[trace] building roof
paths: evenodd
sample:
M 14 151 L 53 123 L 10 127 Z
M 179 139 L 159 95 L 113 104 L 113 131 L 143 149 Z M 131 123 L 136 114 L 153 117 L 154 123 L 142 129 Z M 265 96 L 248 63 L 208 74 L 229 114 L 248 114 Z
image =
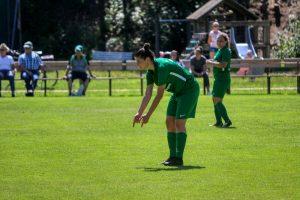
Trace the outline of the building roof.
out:
M 209 1 L 193 13 L 188 16 L 187 19 L 190 20 L 197 20 L 206 15 L 221 4 L 222 3 L 230 8 L 235 12 L 237 12 L 243 15 L 247 16 L 251 19 L 258 19 L 258 16 L 257 16 L 251 12 L 245 7 L 239 3 L 234 0 L 209 0 Z

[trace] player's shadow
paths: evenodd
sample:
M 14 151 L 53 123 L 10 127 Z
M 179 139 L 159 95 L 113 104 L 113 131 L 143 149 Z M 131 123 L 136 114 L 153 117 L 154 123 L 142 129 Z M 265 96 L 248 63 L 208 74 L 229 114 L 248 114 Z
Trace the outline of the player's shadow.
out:
M 142 169 L 147 172 L 152 172 L 167 171 L 171 171 L 188 170 L 192 170 L 203 169 L 206 167 L 200 166 L 195 166 L 187 165 L 187 166 L 171 167 L 137 167 L 137 169 Z
M 233 126 L 229 126 L 231 127 L 223 128 L 224 129 L 236 129 L 238 127 Z

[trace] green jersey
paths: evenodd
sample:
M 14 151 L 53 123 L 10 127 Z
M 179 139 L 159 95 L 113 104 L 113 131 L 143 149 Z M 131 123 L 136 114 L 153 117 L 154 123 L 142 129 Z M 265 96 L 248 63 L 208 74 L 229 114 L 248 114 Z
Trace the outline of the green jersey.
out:
M 227 64 L 225 68 L 219 68 L 215 66 L 213 67 L 213 71 L 214 77 L 215 79 L 219 79 L 223 80 L 230 79 L 230 72 L 231 54 L 231 50 L 227 47 L 223 47 L 223 48 L 218 50 L 215 55 L 213 59 L 219 62 L 227 62 Z
M 176 94 L 182 94 L 186 91 L 194 87 L 196 83 L 194 78 L 192 74 L 186 69 L 181 67 L 180 65 L 173 61 L 169 59 L 163 58 L 158 58 L 154 60 L 154 70 L 148 70 L 146 77 L 147 81 L 147 85 L 154 84 L 158 86 L 165 85 L 167 91 Z

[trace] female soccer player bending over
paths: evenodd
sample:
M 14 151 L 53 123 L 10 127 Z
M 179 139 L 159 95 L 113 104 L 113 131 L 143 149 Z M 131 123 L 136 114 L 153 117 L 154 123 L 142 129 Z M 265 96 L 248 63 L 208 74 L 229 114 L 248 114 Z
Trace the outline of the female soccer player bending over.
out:
M 160 58 L 155 59 L 154 54 L 150 49 L 150 44 L 146 43 L 135 55 L 138 67 L 142 70 L 147 70 L 146 78 L 147 80 L 147 89 L 137 113 L 133 119 L 133 126 L 137 123 L 141 123 L 142 126 L 148 122 L 153 112 L 154 112 L 163 96 L 165 90 L 169 92 L 173 93 L 169 101 L 167 109 L 166 123 L 168 134 L 167 132 L 167 137 L 170 153 L 169 158 L 162 163 L 163 165 L 170 166 L 183 166 L 183 154 L 186 142 L 186 120 L 189 118 L 194 118 L 196 110 L 199 93 L 199 86 L 197 82 L 189 71 L 183 68 L 178 64 L 170 59 Z M 151 98 L 154 84 L 157 85 L 157 93 L 147 113 L 143 114 Z

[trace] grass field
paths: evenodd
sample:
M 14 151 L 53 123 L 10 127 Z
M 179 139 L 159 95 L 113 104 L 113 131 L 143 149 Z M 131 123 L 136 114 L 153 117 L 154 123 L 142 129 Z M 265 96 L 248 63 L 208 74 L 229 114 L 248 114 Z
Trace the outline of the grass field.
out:
M 224 99 L 235 128 L 227 129 L 210 128 L 208 124 L 214 121 L 213 112 L 210 97 L 201 96 L 196 119 L 190 120 L 188 124 L 188 138 L 185 155 L 185 167 L 179 168 L 165 167 L 159 164 L 168 154 L 164 122 L 165 108 L 169 98 L 166 96 L 146 126 L 132 128 L 131 120 L 139 105 L 140 97 L 99 97 L 69 98 L 65 97 L 49 98 L 38 97 L 34 98 L 0 98 L 0 199 L 218 199 L 300 199 L 300 131 L 300 95 L 230 95 Z

